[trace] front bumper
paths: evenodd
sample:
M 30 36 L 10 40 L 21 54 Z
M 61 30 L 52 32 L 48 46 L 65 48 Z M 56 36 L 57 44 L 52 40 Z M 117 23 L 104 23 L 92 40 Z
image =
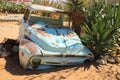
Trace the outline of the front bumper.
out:
M 41 56 L 43 57 L 39 56 L 33 56 L 31 57 L 30 57 L 29 61 L 29 65 L 33 66 L 33 62 L 36 62 L 38 65 L 38 62 L 40 66 L 41 64 L 44 65 L 74 65 L 84 63 L 84 61 L 89 60 L 90 60 L 90 61 L 94 59 L 92 57 L 82 56 L 77 56 L 73 57 L 71 56 L 65 57 L 51 56 Z

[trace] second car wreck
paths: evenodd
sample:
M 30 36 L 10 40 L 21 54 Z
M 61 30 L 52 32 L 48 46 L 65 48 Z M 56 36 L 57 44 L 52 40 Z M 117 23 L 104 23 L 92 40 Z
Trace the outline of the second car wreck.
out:
M 26 11 L 23 18 L 20 22 L 19 39 L 20 44 L 19 47 L 19 60 L 22 67 L 26 69 L 30 67 L 35 68 L 39 67 L 41 65 L 73 65 L 80 64 L 86 61 L 86 60 L 90 60 L 90 61 L 94 59 L 94 56 L 91 51 L 84 46 L 79 38 L 75 32 L 69 28 L 63 26 L 63 19 L 60 17 L 62 17 L 61 15 L 58 19 L 54 19 L 43 17 L 39 16 L 41 15 L 36 14 L 36 11 L 47 11 L 57 13 L 61 13 L 65 12 L 63 10 L 55 9 L 55 8 L 38 5 L 30 5 Z

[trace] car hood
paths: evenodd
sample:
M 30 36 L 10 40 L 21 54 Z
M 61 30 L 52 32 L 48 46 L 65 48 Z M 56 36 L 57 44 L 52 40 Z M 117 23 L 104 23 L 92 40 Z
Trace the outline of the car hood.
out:
M 81 41 L 75 32 L 67 28 L 62 28 L 48 27 L 44 27 L 47 26 L 42 23 L 38 23 L 32 26 L 27 28 L 26 31 L 26 35 L 34 42 L 38 45 L 39 45 L 40 49 L 44 52 L 42 53 L 49 54 L 50 54 L 54 52 L 57 54 L 87 54 L 91 52 L 85 47 L 84 46 L 81 42 Z

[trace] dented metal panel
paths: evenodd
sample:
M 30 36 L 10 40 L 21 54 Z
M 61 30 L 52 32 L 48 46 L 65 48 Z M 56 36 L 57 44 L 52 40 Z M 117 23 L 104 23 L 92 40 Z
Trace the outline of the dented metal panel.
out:
M 39 48 L 32 42 L 30 40 L 23 38 L 20 42 L 20 46 L 24 47 L 24 49 L 29 51 L 31 55 L 32 54 L 35 54 L 40 52 Z
M 39 22 L 35 24 L 34 27 L 30 27 L 27 29 L 26 30 L 27 34 L 26 32 L 27 37 L 37 44 L 38 45 L 40 45 L 38 46 L 42 48 L 40 49 L 44 49 L 43 54 L 43 55 L 50 54 L 52 53 L 47 53 L 44 51 L 49 51 L 53 52 L 53 55 L 55 51 L 57 53 L 55 54 L 66 55 L 72 54 L 73 55 L 79 54 L 77 55 L 83 55 L 89 53 L 89 50 L 83 50 L 86 49 L 81 42 L 79 38 L 76 34 L 76 33 L 71 30 L 67 28 L 59 28 L 49 27 L 49 25 L 46 27 L 43 22 Z

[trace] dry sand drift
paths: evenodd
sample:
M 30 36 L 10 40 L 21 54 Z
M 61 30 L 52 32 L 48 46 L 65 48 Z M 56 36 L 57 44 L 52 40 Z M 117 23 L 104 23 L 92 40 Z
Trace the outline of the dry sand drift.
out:
M 120 80 L 120 64 L 113 64 L 101 65 L 97 65 L 97 64 L 93 62 L 85 64 L 75 66 L 63 67 L 58 66 L 52 69 L 48 70 L 24 70 L 19 64 L 18 55 L 16 54 L 12 55 L 8 56 L 10 57 L 4 58 L 0 58 L 0 80 Z M 17 39 L 18 34 L 19 26 L 18 22 L 0 22 L 0 43 L 5 37 L 8 38 L 13 39 Z

